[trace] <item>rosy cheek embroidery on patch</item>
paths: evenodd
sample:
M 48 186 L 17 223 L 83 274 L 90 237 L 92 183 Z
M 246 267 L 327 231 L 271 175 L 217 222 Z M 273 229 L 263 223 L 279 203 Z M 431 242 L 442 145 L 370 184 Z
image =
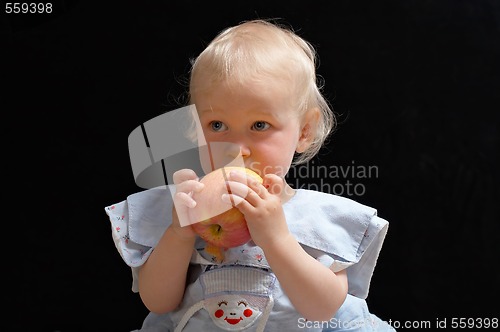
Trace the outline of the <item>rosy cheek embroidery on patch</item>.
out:
M 253 313 L 254 312 L 250 309 L 245 309 L 243 313 L 245 317 L 250 317 Z
M 221 309 L 219 309 L 215 311 L 214 315 L 216 318 L 220 318 L 224 315 L 224 311 Z

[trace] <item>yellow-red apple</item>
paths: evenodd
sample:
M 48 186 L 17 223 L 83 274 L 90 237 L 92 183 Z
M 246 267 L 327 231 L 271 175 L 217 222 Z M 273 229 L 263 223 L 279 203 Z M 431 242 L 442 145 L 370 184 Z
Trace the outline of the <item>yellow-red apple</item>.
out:
M 204 176 L 200 181 L 205 184 L 205 188 L 201 191 L 193 194 L 193 198 L 197 203 L 196 207 L 190 210 L 190 215 L 191 226 L 196 233 L 207 243 L 206 251 L 217 257 L 221 261 L 223 257 L 223 250 L 245 244 L 251 239 L 244 216 L 236 207 L 229 206 L 221 200 L 222 194 L 231 192 L 226 183 L 229 172 L 233 170 L 238 170 L 247 174 L 262 183 L 262 178 L 255 172 L 247 168 L 241 167 L 228 166 L 223 168 L 217 169 Z

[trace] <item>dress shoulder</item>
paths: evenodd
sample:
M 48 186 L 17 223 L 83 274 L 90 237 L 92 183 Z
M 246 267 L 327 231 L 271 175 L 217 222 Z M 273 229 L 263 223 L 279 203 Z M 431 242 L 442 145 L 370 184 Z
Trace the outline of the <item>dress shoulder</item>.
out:
M 131 267 L 136 267 L 141 265 L 145 262 L 151 251 L 156 245 L 166 229 L 171 224 L 172 220 L 171 214 L 173 202 L 170 190 L 167 186 L 163 186 L 142 191 L 129 195 L 126 200 L 105 207 L 105 211 L 108 216 L 111 223 L 112 236 L 116 247 L 124 261 Z
M 298 189 L 294 197 L 284 205 L 285 213 L 290 230 L 294 235 L 299 243 L 306 247 L 306 251 L 314 253 L 313 255 L 319 257 L 327 264 L 337 266 L 337 270 L 347 268 L 349 279 L 349 293 L 362 298 L 366 298 L 369 288 L 370 281 L 388 228 L 388 222 L 377 215 L 377 210 L 373 208 L 347 198 L 321 192 L 303 189 Z

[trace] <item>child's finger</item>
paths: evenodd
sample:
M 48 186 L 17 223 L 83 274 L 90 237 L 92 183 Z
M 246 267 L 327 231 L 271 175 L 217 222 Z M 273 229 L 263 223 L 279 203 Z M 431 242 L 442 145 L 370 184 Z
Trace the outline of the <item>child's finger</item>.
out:
M 264 198 L 263 194 L 267 194 L 267 191 L 263 190 L 265 189 L 257 179 L 242 172 L 238 171 L 231 171 L 228 178 L 231 180 L 239 182 L 243 184 L 251 189 L 256 192 L 259 197 Z
M 260 184 L 260 182 L 254 179 L 248 178 L 248 183 L 245 184 L 240 182 L 232 181 L 227 181 L 226 184 L 228 185 L 230 193 L 234 194 L 246 199 L 253 206 L 257 206 L 260 199 L 265 199 L 268 194 L 267 190 Z
M 176 185 L 176 192 L 183 192 L 187 193 L 194 192 L 198 192 L 202 190 L 205 186 L 204 184 L 196 180 L 186 180 Z
M 176 185 L 182 182 L 184 182 L 188 180 L 197 180 L 198 178 L 196 174 L 193 170 L 189 169 L 182 169 L 175 172 L 174 171 L 173 177 L 173 181 Z
M 252 207 L 250 203 L 242 197 L 237 195 L 231 194 L 223 194 L 221 198 L 223 202 L 235 207 L 236 207 L 243 213 L 251 207 Z
M 227 192 L 245 198 L 248 194 L 250 189 L 247 185 L 240 182 L 232 181 L 226 181 L 226 186 Z
M 284 188 L 284 180 L 280 177 L 274 174 L 266 174 L 264 177 L 263 181 L 263 185 L 266 189 L 267 187 L 268 192 L 274 195 L 281 195 L 282 192 Z
M 181 205 L 189 208 L 193 208 L 197 205 L 196 201 L 192 198 L 190 194 L 183 192 L 177 192 L 175 195 L 175 197 L 174 202 L 176 206 Z
M 228 173 L 226 173 L 227 179 L 228 179 L 241 182 L 246 182 L 247 176 L 244 172 L 237 170 L 232 170 Z
M 249 178 L 248 181 L 248 186 L 251 190 L 251 191 L 255 192 L 256 195 L 262 199 L 266 199 L 267 195 L 269 194 L 265 186 L 261 182 L 251 178 Z

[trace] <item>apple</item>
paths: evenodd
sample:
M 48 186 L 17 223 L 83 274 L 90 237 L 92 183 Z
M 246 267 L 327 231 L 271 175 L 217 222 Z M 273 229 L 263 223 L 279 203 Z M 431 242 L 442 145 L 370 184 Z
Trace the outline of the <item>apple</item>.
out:
M 242 245 L 248 242 L 251 238 L 244 216 L 235 206 L 231 207 L 226 203 L 222 202 L 221 198 L 222 194 L 230 192 L 226 182 L 227 177 L 230 171 L 237 170 L 244 172 L 252 177 L 261 183 L 263 180 L 256 172 L 244 167 L 227 166 L 222 168 L 217 169 L 205 175 L 200 181 L 205 184 L 205 188 L 201 191 L 193 194 L 193 198 L 198 204 L 188 212 L 192 228 L 207 244 L 205 250 L 214 256 L 221 262 L 224 256 L 224 250 Z

